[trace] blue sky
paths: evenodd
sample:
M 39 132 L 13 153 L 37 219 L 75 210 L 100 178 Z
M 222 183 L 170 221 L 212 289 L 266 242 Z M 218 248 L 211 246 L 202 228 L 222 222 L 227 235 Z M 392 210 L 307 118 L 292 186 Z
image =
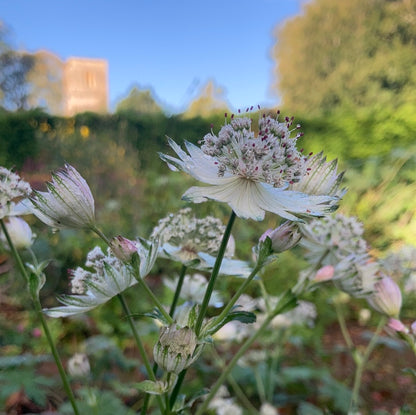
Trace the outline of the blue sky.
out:
M 32 52 L 46 48 L 63 59 L 73 56 L 108 59 L 109 68 L 110 105 L 113 109 L 116 102 L 125 97 L 134 84 L 142 88 L 150 88 L 158 101 L 168 110 L 175 112 L 183 110 L 204 84 L 212 78 L 223 90 L 232 110 L 253 105 L 278 105 L 279 97 L 269 91 L 273 80 L 273 61 L 270 54 L 274 42 L 273 29 L 279 24 L 300 12 L 302 0 L 211 0 L 207 1 L 175 0 L 111 0 L 0 0 L 0 19 L 12 30 L 11 37 L 14 47 Z

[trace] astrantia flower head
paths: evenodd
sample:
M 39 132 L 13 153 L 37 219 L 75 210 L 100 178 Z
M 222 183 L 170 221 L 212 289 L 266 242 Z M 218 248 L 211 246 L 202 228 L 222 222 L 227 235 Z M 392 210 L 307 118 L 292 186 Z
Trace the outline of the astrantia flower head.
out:
M 363 237 L 363 225 L 354 217 L 349 217 L 339 214 L 312 220 L 311 222 L 300 226 L 303 237 L 299 244 L 306 249 L 305 257 L 312 266 L 333 266 L 332 280 L 337 287 L 348 294 L 358 297 L 365 297 L 373 291 L 374 285 L 378 280 L 379 266 L 369 255 L 369 248 Z M 314 278 L 317 270 L 310 275 Z
M 158 224 L 154 229 L 150 238 L 158 238 L 160 242 L 160 255 L 182 263 L 190 267 L 201 270 L 210 270 L 214 264 L 216 256 L 219 250 L 225 227 L 219 219 L 209 216 L 200 219 L 195 217 L 190 208 L 185 208 L 180 210 L 177 214 L 171 214 L 160 220 Z M 225 255 L 220 272 L 223 274 L 245 276 L 249 275 L 250 271 L 246 262 L 230 259 L 234 254 L 235 246 L 234 239 L 231 237 L 226 250 Z
M 10 216 L 5 223 L 6 228 L 10 238 L 13 244 L 16 249 L 22 249 L 30 247 L 32 244 L 35 236 L 32 231 L 28 223 L 24 219 L 17 217 Z M 8 242 L 6 237 L 4 233 L 0 230 L 0 239 L 4 244 L 7 250 L 8 248 Z
M 118 259 L 108 247 L 106 255 L 98 246 L 88 253 L 85 265 L 92 271 L 79 267 L 71 272 L 71 288 L 73 295 L 62 296 L 58 299 L 64 306 L 43 310 L 51 317 L 62 317 L 87 312 L 108 301 L 118 294 L 137 283 L 134 271 L 131 266 Z M 135 241 L 140 261 L 140 277 L 143 278 L 149 273 L 157 257 L 157 246 L 153 242 L 141 241 Z
M 338 198 L 327 194 L 315 195 L 289 189 L 289 186 L 302 180 L 304 176 L 311 173 L 307 158 L 296 147 L 296 143 L 301 134 L 291 135 L 296 128 L 291 130 L 292 120 L 287 119 L 282 123 L 268 116 L 259 119 L 259 131 L 256 136 L 251 129 L 251 119 L 247 117 L 237 118 L 232 117 L 231 122 L 222 127 L 217 136 L 212 132 L 206 135 L 201 142 L 201 148 L 185 141 L 187 152 L 183 151 L 173 140 L 169 139 L 169 144 L 179 157 L 175 158 L 161 153 L 161 157 L 172 168 L 182 170 L 200 181 L 209 185 L 208 187 L 192 187 L 183 195 L 183 199 L 198 203 L 211 199 L 228 203 L 238 216 L 262 221 L 267 210 L 289 220 L 298 220 L 302 217 L 319 216 L 330 210 L 335 209 Z
M 389 317 L 398 318 L 402 304 L 402 296 L 401 291 L 399 287 L 395 281 L 390 277 L 384 274 L 381 279 L 375 284 L 374 291 L 367 299 L 368 303 L 377 311 Z
M 26 198 L 31 194 L 32 190 L 29 184 L 23 180 L 15 173 L 5 168 L 0 166 L 0 219 L 1 219 L 14 213 L 15 203 L 18 199 Z
M 323 265 L 331 265 L 335 266 L 340 260 L 352 254 L 359 255 L 367 253 L 368 249 L 367 243 L 363 238 L 363 225 L 354 217 L 350 217 L 338 214 L 315 219 L 306 224 L 299 225 L 303 236 L 300 245 L 307 249 L 306 257 L 311 264 L 315 264 L 321 260 Z
M 66 163 L 64 170 L 52 174 L 52 182 L 47 184 L 48 192 L 43 192 L 35 191 L 35 196 L 31 199 L 33 206 L 33 213 L 43 222 L 49 226 L 57 229 L 70 228 L 90 228 L 95 223 L 95 216 L 94 199 L 87 183 L 77 170 Z

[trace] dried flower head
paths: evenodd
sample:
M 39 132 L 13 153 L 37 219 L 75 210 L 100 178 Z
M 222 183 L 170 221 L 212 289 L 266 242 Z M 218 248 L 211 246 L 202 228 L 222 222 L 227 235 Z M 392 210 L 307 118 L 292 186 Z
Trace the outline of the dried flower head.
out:
M 47 225 L 57 229 L 70 228 L 89 228 L 94 225 L 95 217 L 94 199 L 87 183 L 77 170 L 68 164 L 62 170 L 52 174 L 52 182 L 47 184 L 48 192 L 43 192 L 35 191 L 35 196 L 31 199 L 33 206 L 33 213 L 43 222 Z
M 15 173 L 1 166 L 0 167 L 0 219 L 1 219 L 12 214 L 15 207 L 15 203 L 20 199 L 28 197 L 31 194 L 32 190 L 29 184 L 23 180 Z
M 251 119 L 247 117 L 236 118 L 232 117 L 231 121 L 221 128 L 217 136 L 212 132 L 206 135 L 201 142 L 201 148 L 185 141 L 187 152 L 183 151 L 173 140 L 169 139 L 169 143 L 180 159 L 162 153 L 161 157 L 173 169 L 184 171 L 200 181 L 210 186 L 204 187 L 192 187 L 183 195 L 183 199 L 198 203 L 211 199 L 228 203 L 238 216 L 262 221 L 267 210 L 289 220 L 298 220 L 302 217 L 318 216 L 335 209 L 338 198 L 327 195 L 313 195 L 288 189 L 290 185 L 301 181 L 304 176 L 311 173 L 307 165 L 308 159 L 296 147 L 296 143 L 301 134 L 293 134 L 297 127 L 291 130 L 293 120 L 280 121 L 264 115 L 259 121 L 259 131 L 256 136 L 251 129 Z

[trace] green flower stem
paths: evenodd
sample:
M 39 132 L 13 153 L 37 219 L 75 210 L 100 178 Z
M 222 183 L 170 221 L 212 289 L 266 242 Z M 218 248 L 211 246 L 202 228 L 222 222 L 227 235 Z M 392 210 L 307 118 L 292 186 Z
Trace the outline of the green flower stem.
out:
M 242 293 L 244 293 L 245 290 L 261 268 L 261 265 L 257 264 L 256 266 L 250 274 L 244 281 L 231 299 L 227 304 L 222 311 L 215 319 L 212 324 L 212 326 L 214 326 L 223 320 L 228 314 L 240 297 Z
M 140 286 L 147 294 L 150 298 L 151 300 L 163 316 L 169 325 L 173 324 L 174 320 L 164 308 L 163 306 L 158 299 L 145 282 L 139 275 L 137 278 L 136 278 Z
M 195 327 L 195 332 L 197 336 L 199 335 L 201 330 L 202 324 L 206 314 L 208 306 L 221 265 L 231 233 L 231 230 L 235 220 L 236 214 L 232 211 L 225 231 L 222 240 L 216 260 L 212 271 L 211 275 L 203 300 Z
M 231 374 L 227 377 L 227 381 L 230 385 L 234 391 L 237 397 L 247 410 L 249 415 L 258 415 L 259 413 L 245 394 L 232 375 Z M 224 369 L 225 365 L 224 361 L 214 348 L 211 348 L 212 352 L 214 361 L 219 366 L 221 371 Z
M 110 246 L 111 242 L 103 232 L 98 228 L 94 225 L 92 225 L 90 229 L 95 233 L 109 246 Z
M 116 294 L 120 302 L 128 321 L 134 337 L 141 357 L 145 366 L 147 373 L 149 377 L 152 381 L 156 381 L 156 377 L 148 358 L 143 344 L 137 331 L 128 306 L 122 294 Z M 158 394 L 157 397 L 158 403 L 162 414 L 164 411 L 164 406 L 161 398 Z
M 182 288 L 185 275 L 187 270 L 187 266 L 183 264 L 181 271 L 174 295 L 171 305 L 170 309 L 169 314 L 172 318 L 175 311 L 177 303 L 179 299 Z
M 36 313 L 41 323 L 43 329 L 45 333 L 48 344 L 54 359 L 66 393 L 69 399 L 75 415 L 81 415 L 76 404 L 74 395 L 69 382 L 56 347 L 48 327 L 47 322 L 43 313 L 41 304 L 38 297 L 34 298 L 32 295 L 32 299 Z M 0 220 L 0 224 L 3 232 L 7 240 L 14 258 L 22 275 L 29 285 L 29 277 L 27 274 L 26 269 L 19 254 L 18 253 L 12 241 L 2 218 Z
M 356 369 L 354 379 L 353 390 L 351 399 L 350 404 L 349 413 L 355 413 L 359 406 L 359 393 L 361 385 L 362 377 L 363 372 L 368 361 L 370 355 L 374 349 L 377 343 L 377 341 L 382 330 L 387 321 L 386 317 L 383 316 L 380 320 L 374 333 L 363 354 L 360 354 L 360 357 L 354 359 L 356 363 Z
M 231 234 L 231 230 L 236 217 L 235 211 L 232 211 L 226 228 L 222 240 L 219 250 L 211 275 L 203 300 L 197 320 L 195 326 L 195 332 L 197 336 L 199 335 L 202 327 L 203 321 L 205 317 L 210 299 L 213 291 L 217 276 L 218 276 L 221 265 L 226 249 Z M 170 407 L 173 407 L 181 387 L 186 374 L 186 369 L 179 374 L 178 379 L 170 397 Z
M 207 396 L 200 407 L 198 409 L 195 415 L 200 415 L 205 414 L 210 402 L 214 397 L 220 387 L 228 377 L 232 370 L 239 360 L 246 352 L 257 339 L 266 329 L 275 316 L 282 312 L 291 301 L 293 301 L 293 296 L 292 298 L 287 299 L 287 303 L 283 304 L 278 304 L 275 308 L 273 312 L 268 315 L 259 328 L 253 335 L 246 340 L 225 368 L 223 369 L 221 374 L 211 389 L 210 393 Z
M 351 354 L 354 355 L 355 346 L 349 333 L 344 316 L 341 305 L 336 300 L 335 303 L 335 309 L 339 325 L 344 339 Z

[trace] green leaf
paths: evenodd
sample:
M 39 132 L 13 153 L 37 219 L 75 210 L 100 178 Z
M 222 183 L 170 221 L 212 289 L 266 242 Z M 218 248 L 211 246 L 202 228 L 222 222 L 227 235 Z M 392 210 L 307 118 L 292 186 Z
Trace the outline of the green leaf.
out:
M 38 300 L 39 298 L 39 293 L 46 281 L 46 277 L 43 271 L 49 263 L 49 261 L 42 261 L 39 265 L 35 266 L 32 264 L 27 263 L 26 266 L 29 271 L 29 290 L 32 298 Z
M 146 380 L 136 384 L 137 388 L 146 393 L 154 395 L 161 395 L 169 391 L 169 386 L 166 382 Z
M 232 311 L 223 319 L 213 326 L 209 325 L 215 321 L 215 318 L 210 321 L 206 326 L 206 330 L 203 330 L 203 335 L 211 335 L 215 333 L 222 327 L 229 322 L 234 321 L 240 321 L 241 323 L 248 324 L 254 323 L 256 320 L 256 316 L 254 313 L 246 311 Z

